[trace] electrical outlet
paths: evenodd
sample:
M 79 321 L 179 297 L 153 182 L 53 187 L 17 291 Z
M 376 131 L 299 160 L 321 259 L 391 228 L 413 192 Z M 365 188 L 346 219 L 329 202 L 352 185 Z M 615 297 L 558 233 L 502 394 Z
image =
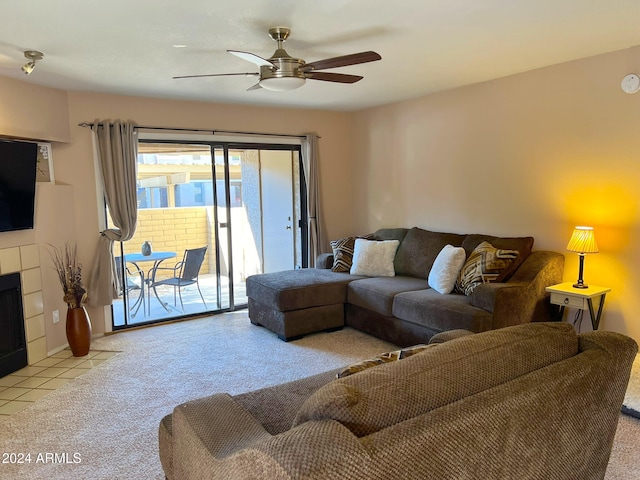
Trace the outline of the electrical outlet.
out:
M 56 310 L 54 311 L 53 312 L 53 322 L 54 324 L 58 323 L 60 319 L 59 318 L 59 312 L 60 311 Z

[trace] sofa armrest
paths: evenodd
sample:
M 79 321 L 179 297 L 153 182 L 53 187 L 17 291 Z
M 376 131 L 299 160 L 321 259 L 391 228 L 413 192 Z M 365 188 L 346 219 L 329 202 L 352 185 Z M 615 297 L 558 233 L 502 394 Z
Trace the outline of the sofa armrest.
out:
M 346 472 L 353 472 L 356 478 L 374 478 L 374 462 L 370 454 L 355 435 L 339 422 L 332 420 L 307 422 L 277 435 L 268 434 L 256 420 L 227 394 L 219 394 L 188 402 L 175 408 L 173 413 L 174 451 L 174 479 L 226 479 L 231 480 L 252 479 L 288 480 L 305 478 L 342 479 Z
M 556 252 L 542 251 L 535 251 L 530 254 L 510 279 L 504 283 L 492 283 L 479 285 L 474 291 L 471 297 L 471 304 L 493 313 L 492 329 L 536 321 L 553 321 L 552 308 L 548 300 L 549 295 L 545 292 L 546 287 L 561 282 L 563 277 L 564 256 Z
M 535 282 L 549 286 L 563 282 L 563 273 L 565 256 L 559 253 L 550 251 L 534 251 L 528 256 L 511 277 L 507 283 L 514 282 L 514 283 L 523 282 Z
M 226 478 L 220 461 L 254 444 L 272 437 L 257 421 L 228 394 L 218 394 L 197 399 L 177 406 L 173 412 L 173 456 L 174 478 Z
M 316 261 L 316 268 L 321 269 L 330 269 L 333 267 L 334 257 L 332 253 L 322 253 L 317 256 Z

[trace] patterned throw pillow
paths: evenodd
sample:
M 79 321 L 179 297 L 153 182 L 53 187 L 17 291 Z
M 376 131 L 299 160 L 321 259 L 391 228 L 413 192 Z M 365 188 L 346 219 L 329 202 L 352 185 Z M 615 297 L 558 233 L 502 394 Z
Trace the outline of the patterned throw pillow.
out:
M 336 374 L 336 378 L 342 378 L 347 376 L 367 369 L 379 365 L 407 358 L 413 355 L 421 352 L 428 348 L 432 347 L 433 345 L 420 344 L 400 350 L 384 353 L 373 358 L 362 361 L 349 366 L 340 372 Z
M 519 252 L 515 250 L 497 249 L 489 243 L 485 241 L 480 244 L 469 256 L 461 270 L 456 283 L 456 291 L 463 293 L 468 296 L 472 294 L 473 290 L 479 285 L 483 283 L 487 283 L 500 282 L 504 276 L 511 264 L 517 259 Z
M 336 374 L 336 378 L 342 378 L 378 365 L 399 360 L 400 351 L 394 351 L 381 354 L 373 358 L 369 359 L 353 364 Z
M 373 234 L 369 234 L 361 237 L 347 237 L 340 239 L 331 241 L 330 244 L 334 258 L 334 262 L 331 270 L 335 272 L 344 272 L 349 273 L 352 265 L 355 242 L 356 238 L 373 239 Z
M 431 347 L 436 344 L 420 344 L 404 348 L 400 352 L 399 359 L 404 359 L 421 352 Z

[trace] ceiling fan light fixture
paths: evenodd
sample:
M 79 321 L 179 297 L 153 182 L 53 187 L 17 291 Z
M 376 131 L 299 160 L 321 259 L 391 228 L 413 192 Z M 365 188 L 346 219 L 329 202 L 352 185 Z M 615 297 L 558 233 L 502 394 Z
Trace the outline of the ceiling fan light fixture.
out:
M 277 42 L 277 49 L 269 59 L 250 52 L 235 50 L 226 50 L 230 53 L 259 67 L 259 73 L 219 73 L 196 75 L 173 76 L 173 79 L 203 77 L 214 77 L 232 75 L 252 75 L 259 76 L 259 81 L 246 90 L 251 91 L 263 88 L 272 91 L 289 91 L 297 89 L 305 85 L 307 79 L 344 84 L 352 84 L 364 79 L 359 75 L 325 72 L 321 70 L 338 68 L 381 60 L 381 56 L 377 52 L 367 51 L 335 57 L 308 63 L 303 59 L 292 57 L 282 48 L 284 41 L 290 36 L 290 29 L 286 27 L 274 27 L 269 30 L 269 34 L 273 40 Z
M 259 83 L 262 88 L 273 91 L 290 91 L 299 88 L 305 84 L 306 80 L 305 78 L 297 77 L 273 77 L 269 78 L 265 78 L 261 79 Z

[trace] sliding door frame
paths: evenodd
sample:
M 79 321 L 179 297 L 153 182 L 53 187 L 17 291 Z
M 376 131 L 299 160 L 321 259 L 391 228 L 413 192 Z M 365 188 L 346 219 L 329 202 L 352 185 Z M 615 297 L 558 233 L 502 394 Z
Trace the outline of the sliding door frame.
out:
M 142 322 L 130 323 L 125 302 L 124 325 L 120 326 L 113 325 L 115 317 L 112 312 L 112 325 L 113 331 L 146 325 L 210 314 L 225 312 L 247 307 L 246 303 L 235 305 L 234 287 L 233 242 L 233 228 L 231 214 L 231 194 L 230 183 L 229 150 L 268 150 L 297 152 L 297 156 L 300 188 L 298 193 L 299 197 L 300 216 L 297 226 L 300 232 L 301 268 L 308 268 L 308 226 L 306 181 L 302 161 L 302 148 L 300 144 L 282 143 L 268 143 L 241 141 L 217 141 L 210 138 L 204 139 L 190 137 L 182 139 L 177 138 L 167 139 L 162 136 L 146 135 L 144 139 L 139 139 L 139 143 L 158 143 L 208 146 L 211 153 L 211 168 L 213 188 L 213 216 L 215 237 L 216 293 L 216 309 L 196 314 L 191 314 Z M 223 172 L 225 189 L 226 235 L 229 263 L 228 267 L 229 283 L 229 305 L 222 308 L 222 287 L 221 258 L 220 227 L 218 208 L 218 188 L 216 180 L 216 172 L 215 152 L 222 150 L 224 157 Z

